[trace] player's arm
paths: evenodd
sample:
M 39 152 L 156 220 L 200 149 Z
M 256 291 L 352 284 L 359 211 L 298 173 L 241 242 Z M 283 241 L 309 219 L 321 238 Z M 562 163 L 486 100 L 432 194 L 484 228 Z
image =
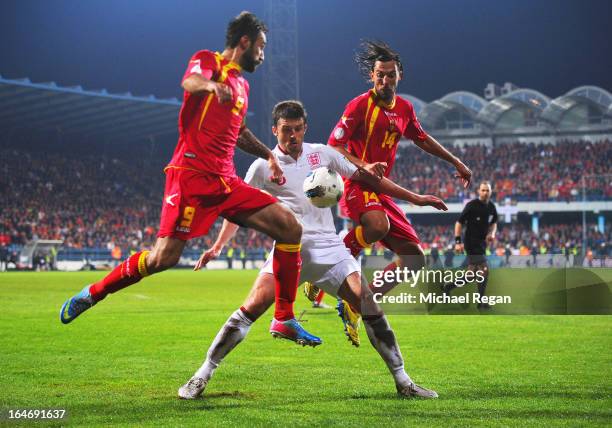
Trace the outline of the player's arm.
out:
M 385 194 L 397 199 L 403 200 L 418 206 L 431 206 L 439 210 L 447 211 L 448 207 L 441 199 L 433 195 L 422 195 L 408 190 L 385 177 L 379 178 L 363 168 L 359 168 L 359 170 L 350 178 L 359 181 L 364 182 L 376 192 Z
M 323 152 L 329 157 L 331 168 L 339 173 L 341 176 L 366 183 L 377 193 L 383 193 L 395 198 L 403 200 L 421 206 L 431 205 L 437 209 L 446 211 L 448 209 L 442 200 L 432 195 L 421 195 L 410 191 L 398 185 L 385 177 L 379 178 L 374 171 L 376 164 L 370 164 L 365 167 L 357 167 L 353 164 L 345 157 L 324 146 Z M 386 168 L 386 163 L 378 163 L 384 168 Z
M 255 136 L 248 128 L 243 127 L 236 144 L 240 149 L 248 153 L 268 161 L 268 166 L 271 172 L 271 178 L 273 182 L 280 182 L 283 177 L 283 172 L 273 152 L 259 140 Z
M 453 165 L 457 171 L 456 177 L 459 177 L 463 181 L 464 187 L 468 187 L 472 176 L 472 172 L 459 158 L 455 156 L 438 142 L 435 138 L 427 134 L 425 140 L 413 140 L 415 144 L 423 150 Z
M 217 96 L 221 103 L 232 102 L 232 89 L 227 85 L 210 80 L 198 74 L 192 74 L 183 81 L 181 86 L 186 91 L 192 94 L 199 95 L 204 95 L 212 92 Z
M 434 138 L 423 130 L 417 118 L 413 107 L 410 107 L 408 114 L 408 124 L 403 135 L 407 138 L 411 140 L 419 147 L 423 150 L 455 166 L 457 172 L 456 176 L 463 181 L 464 187 L 468 188 L 472 175 L 472 171 L 458 158 L 445 148 Z
M 212 247 L 204 252 L 199 259 L 194 268 L 194 272 L 205 266 L 210 261 L 218 257 L 225 246 L 235 235 L 240 226 L 224 219 L 222 227 L 216 240 Z

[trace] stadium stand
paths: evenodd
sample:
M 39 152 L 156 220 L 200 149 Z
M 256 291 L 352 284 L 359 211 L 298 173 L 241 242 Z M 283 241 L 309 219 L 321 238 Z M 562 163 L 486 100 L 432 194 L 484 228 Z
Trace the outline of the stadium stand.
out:
M 488 180 L 494 183 L 498 201 L 507 197 L 521 201 L 561 201 L 578 200 L 583 197 L 580 185 L 583 176 L 587 170 L 591 176 L 586 182 L 585 190 L 588 200 L 612 200 L 612 186 L 602 186 L 595 177 L 612 173 L 610 162 L 612 158 L 612 141 L 605 139 L 593 143 L 589 141 L 562 141 L 555 144 L 548 143 L 542 144 L 502 144 L 495 146 L 476 145 L 466 146 L 457 149 L 462 160 L 474 170 L 474 181 Z M 462 201 L 467 195 L 458 181 L 453 178 L 454 170 L 443 162 L 436 161 L 427 154 L 413 145 L 407 144 L 399 148 L 393 178 L 399 183 L 418 193 L 436 194 L 450 202 Z

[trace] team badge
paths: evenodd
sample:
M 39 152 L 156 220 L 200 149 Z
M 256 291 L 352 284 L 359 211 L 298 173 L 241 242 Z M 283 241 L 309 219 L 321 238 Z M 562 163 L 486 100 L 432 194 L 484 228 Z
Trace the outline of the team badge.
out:
M 344 137 L 345 133 L 343 128 L 341 127 L 337 127 L 334 132 L 334 138 L 338 140 L 342 139 Z
M 321 162 L 320 160 L 320 156 L 318 152 L 316 152 L 308 155 L 307 156 L 307 161 L 311 168 L 315 168 L 319 166 L 320 166 Z

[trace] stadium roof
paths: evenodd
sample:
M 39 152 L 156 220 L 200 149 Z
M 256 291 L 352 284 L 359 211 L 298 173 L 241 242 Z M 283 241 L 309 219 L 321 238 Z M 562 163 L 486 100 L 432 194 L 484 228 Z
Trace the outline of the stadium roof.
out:
M 553 124 L 558 125 L 566 113 L 577 105 L 586 103 L 596 106 L 604 114 L 611 116 L 612 108 L 612 94 L 601 88 L 594 86 L 581 86 L 570 91 L 566 94 L 551 101 L 547 108 L 542 113 L 541 118 Z
M 420 118 L 426 127 L 433 127 L 444 114 L 450 111 L 458 109 L 466 111 L 470 117 L 475 118 L 478 114 L 487 104 L 486 100 L 470 92 L 462 91 L 458 91 L 449 94 L 435 101 L 426 105 L 420 115 Z
M 161 99 L 152 95 L 144 96 L 135 96 L 128 92 L 123 94 L 109 93 L 106 89 L 96 90 L 85 90 L 80 86 L 62 87 L 53 82 L 43 83 L 33 83 L 28 78 L 16 79 L 8 79 L 0 76 L 0 126 L 5 130 L 36 130 L 40 131 L 51 130 L 58 131 L 65 135 L 71 135 L 118 141 L 142 139 L 162 135 L 168 135 L 177 133 L 177 120 L 181 102 L 175 98 Z
M 550 98 L 543 94 L 532 89 L 518 89 L 507 94 L 492 100 L 479 112 L 478 119 L 489 126 L 495 126 L 502 115 L 507 111 L 517 106 L 525 106 L 540 113 L 550 104 Z

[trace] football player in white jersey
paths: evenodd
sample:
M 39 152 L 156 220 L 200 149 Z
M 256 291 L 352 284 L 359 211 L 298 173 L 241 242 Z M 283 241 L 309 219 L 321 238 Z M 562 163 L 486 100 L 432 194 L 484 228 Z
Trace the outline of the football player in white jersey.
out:
M 271 182 L 265 161 L 256 160 L 248 170 L 245 180 L 248 184 L 269 192 L 292 210 L 303 225 L 301 282 L 308 281 L 330 294 L 342 298 L 355 310 L 361 313 L 370 342 L 385 362 L 394 379 L 398 393 L 403 396 L 430 398 L 438 397 L 436 392 L 416 385 L 405 371 L 403 359 L 393 331 L 381 309 L 372 299 L 372 292 L 361 282 L 360 267 L 336 232 L 331 210 L 327 208 L 318 208 L 311 204 L 302 189 L 303 182 L 311 170 L 321 167 L 328 167 L 344 177 L 364 180 L 377 191 L 419 205 L 430 205 L 442 210 L 447 209 L 443 201 L 434 196 L 414 194 L 385 178 L 379 179 L 374 173 L 375 163 L 360 170 L 336 151 L 326 145 L 303 143 L 307 115 L 300 101 L 282 101 L 275 106 L 273 112 L 273 132 L 279 142 L 274 151 L 284 172 L 285 181 L 278 184 Z M 265 262 L 247 298 L 241 307 L 232 314 L 218 333 L 208 351 L 205 361 L 188 382 L 179 389 L 178 396 L 184 399 L 194 399 L 200 396 L 223 358 L 244 339 L 253 323 L 274 303 L 274 278 L 272 268 L 272 255 Z M 204 252 L 195 267 L 196 271 L 219 255 L 224 245 L 231 240 L 239 226 L 225 220 L 218 237 L 212 248 Z

